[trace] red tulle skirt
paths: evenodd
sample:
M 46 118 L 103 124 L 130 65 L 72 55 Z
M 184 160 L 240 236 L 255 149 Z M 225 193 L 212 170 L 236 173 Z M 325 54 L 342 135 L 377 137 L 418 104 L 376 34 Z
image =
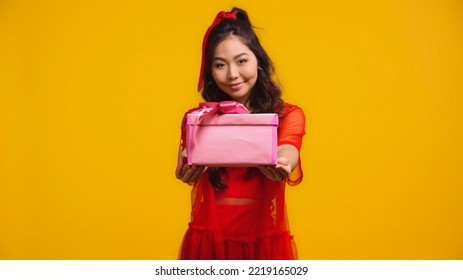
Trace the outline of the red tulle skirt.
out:
M 284 204 L 284 183 L 273 182 L 268 180 L 260 174 L 256 174 L 253 179 L 247 178 L 247 184 L 229 181 L 229 189 L 224 192 L 216 192 L 207 180 L 202 180 L 194 188 L 192 220 L 184 237 L 179 259 L 221 259 L 234 260 L 245 259 L 250 260 L 287 259 L 297 259 L 297 254 L 293 238 L 289 231 Z M 240 170 L 236 168 L 228 171 L 236 178 L 247 175 L 245 169 Z

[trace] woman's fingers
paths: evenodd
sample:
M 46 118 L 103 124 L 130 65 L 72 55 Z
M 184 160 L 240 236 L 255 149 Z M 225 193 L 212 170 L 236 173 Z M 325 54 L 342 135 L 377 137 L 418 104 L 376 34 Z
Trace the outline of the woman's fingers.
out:
M 197 181 L 205 170 L 205 167 L 201 166 L 192 166 L 187 164 L 183 166 L 181 180 L 186 183 L 189 183 Z
M 194 167 L 194 169 L 191 179 L 192 181 L 196 181 L 199 180 L 199 179 L 205 170 L 205 167 L 201 166 L 197 166 L 199 167 Z
M 192 182 L 193 180 L 194 171 L 195 171 L 192 166 L 186 165 L 185 171 L 182 177 L 182 181 L 186 183 Z
M 271 180 L 275 180 L 275 176 L 274 175 L 268 168 L 268 166 L 260 166 L 258 167 L 261 172 L 269 179 Z
M 288 176 L 287 171 L 281 170 L 276 168 L 276 166 L 261 166 L 263 167 L 259 167 L 259 168 L 264 175 L 269 179 L 275 181 L 281 181 L 287 177 Z
M 290 174 L 291 172 L 291 168 L 289 164 L 285 164 L 287 165 L 278 165 L 275 167 L 277 172 L 279 172 L 279 173 L 283 178 L 287 178 Z
M 289 160 L 283 157 L 279 158 L 278 159 L 277 164 L 273 166 L 260 166 L 259 168 L 261 171 L 268 179 L 276 181 L 281 181 L 285 179 L 290 175 L 291 171 L 291 167 L 289 163 Z

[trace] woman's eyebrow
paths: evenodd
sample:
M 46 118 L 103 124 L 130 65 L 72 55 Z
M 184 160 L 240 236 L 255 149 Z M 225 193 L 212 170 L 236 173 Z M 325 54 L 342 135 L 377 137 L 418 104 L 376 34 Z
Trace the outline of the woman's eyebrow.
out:
M 234 55 L 234 59 L 236 59 L 242 56 L 247 55 L 249 55 L 245 52 L 239 54 L 235 56 Z
M 234 56 L 233 59 L 236 59 L 243 56 L 248 56 L 248 53 L 244 52 L 242 53 L 241 53 L 237 55 Z M 214 60 L 219 60 L 226 61 L 226 59 L 221 57 L 214 57 L 213 61 Z

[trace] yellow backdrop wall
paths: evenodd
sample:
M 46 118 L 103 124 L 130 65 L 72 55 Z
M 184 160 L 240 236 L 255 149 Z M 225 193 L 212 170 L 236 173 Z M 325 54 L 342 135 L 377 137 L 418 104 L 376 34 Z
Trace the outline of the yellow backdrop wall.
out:
M 389 1 L 275 1 L 147 1 L 19 1 L 3 1 L 0 5 L 0 259 L 175 259 L 189 216 L 189 187 L 176 180 L 174 174 L 180 122 L 183 112 L 201 101 L 195 90 L 199 68 L 202 37 L 217 11 L 237 6 L 248 10 L 264 46 L 274 61 L 286 101 L 300 105 L 305 111 L 308 120 L 302 155 L 305 178 L 302 184 L 287 191 L 289 216 L 301 259 L 463 259 L 463 82 L 463 11 L 461 1 Z

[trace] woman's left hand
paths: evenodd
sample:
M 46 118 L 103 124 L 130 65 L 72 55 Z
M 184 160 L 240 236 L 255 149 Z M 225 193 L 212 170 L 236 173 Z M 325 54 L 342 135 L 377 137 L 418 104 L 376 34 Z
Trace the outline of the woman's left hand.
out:
M 272 166 L 260 166 L 258 167 L 263 174 L 269 179 L 275 181 L 281 181 L 287 178 L 290 174 L 292 170 L 289 161 L 286 157 L 281 157 L 277 159 L 277 164 Z

